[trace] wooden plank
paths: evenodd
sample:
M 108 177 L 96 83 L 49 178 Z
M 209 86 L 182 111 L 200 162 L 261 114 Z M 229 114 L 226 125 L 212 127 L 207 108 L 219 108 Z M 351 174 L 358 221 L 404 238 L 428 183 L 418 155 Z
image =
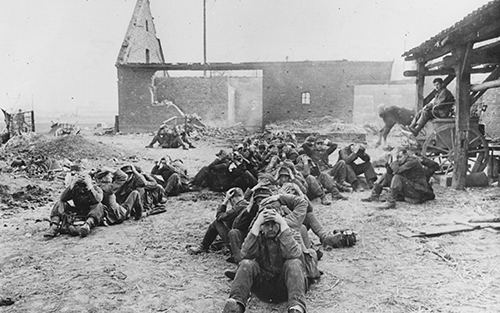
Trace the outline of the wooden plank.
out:
M 425 68 L 425 62 L 418 62 L 417 67 L 416 88 L 416 111 L 418 111 L 422 109 L 424 105 L 424 98 L 423 94 L 424 90 L 425 78 L 424 72 Z
M 472 91 L 477 91 L 488 90 L 488 89 L 500 87 L 500 79 L 495 80 L 486 82 L 485 82 L 478 84 L 472 85 L 471 88 Z
M 492 233 L 500 233 L 499 227 L 500 229 L 500 224 L 496 225 L 492 224 L 473 224 L 466 222 L 459 222 L 455 221 L 456 224 L 463 225 L 471 227 L 475 227 L 477 229 L 482 229 Z
M 500 217 L 488 217 L 486 218 L 477 218 L 471 219 L 467 222 L 474 223 L 500 223 Z
M 407 238 L 416 237 L 432 237 L 456 233 L 472 231 L 482 227 L 479 225 L 471 225 L 473 226 L 465 225 L 447 225 L 441 226 L 427 227 L 423 229 L 419 229 L 414 231 L 408 231 L 398 232 L 398 234 L 402 236 Z
M 433 70 L 425 70 L 424 73 L 425 76 L 432 76 L 455 75 L 454 69 L 450 68 L 441 68 L 443 69 Z M 471 69 L 471 74 L 479 74 L 488 73 L 492 72 L 495 68 L 494 66 L 485 66 L 483 67 Z M 404 71 L 403 74 L 406 77 L 416 77 L 418 73 L 416 70 L 407 70 L 409 71 Z
M 454 166 L 452 183 L 452 187 L 458 190 L 462 190 L 465 189 L 465 180 L 467 171 L 469 131 L 470 113 L 470 62 L 469 57 L 472 46 L 472 42 L 464 46 L 462 46 L 453 51 L 457 61 L 459 61 L 455 69 L 457 79 L 455 96 L 456 98 L 456 114 L 454 150 Z
M 494 80 L 500 77 L 500 66 L 497 66 L 483 82 L 486 82 Z M 471 105 L 472 105 L 488 90 L 482 90 L 480 91 L 472 92 L 471 96 L 472 100 L 471 101 Z

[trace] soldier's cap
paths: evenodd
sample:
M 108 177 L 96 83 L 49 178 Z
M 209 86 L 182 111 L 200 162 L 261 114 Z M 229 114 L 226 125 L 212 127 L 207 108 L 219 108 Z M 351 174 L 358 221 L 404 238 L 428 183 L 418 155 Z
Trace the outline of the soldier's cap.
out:
M 282 166 L 292 169 L 295 168 L 293 161 L 292 161 L 288 159 L 284 161 L 283 160 L 283 164 Z
M 230 189 L 225 193 L 229 196 L 230 194 L 231 196 L 231 198 L 236 196 L 243 197 L 244 194 L 242 189 L 238 187 L 234 187 Z
M 217 154 L 216 152 L 216 156 L 221 158 L 229 156 L 228 155 L 228 153 L 223 149 L 221 149 Z
M 258 149 L 266 149 L 267 147 L 267 145 L 262 143 L 261 143 L 259 144 L 258 145 Z
M 272 195 L 272 193 L 271 189 L 263 186 L 256 189 L 253 195 L 254 200 L 255 199 L 259 199 L 266 198 Z
M 284 143 L 280 143 L 277 145 L 278 149 L 282 149 L 287 145 Z
M 133 172 L 132 167 L 131 165 L 127 165 L 123 166 L 120 168 L 123 172 L 128 174 Z
M 258 175 L 258 181 L 260 182 L 264 180 L 266 180 L 270 183 L 269 184 L 275 185 L 277 183 L 273 176 L 271 174 L 267 173 L 261 173 L 259 174 Z
M 291 177 L 290 169 L 287 167 L 281 167 L 278 172 L 278 177 L 282 176 L 286 176 Z
M 305 142 L 313 143 L 317 140 L 316 139 L 315 137 L 311 135 L 311 136 L 306 137 Z
M 113 169 L 106 167 L 102 167 L 95 172 L 94 177 L 97 179 L 101 179 L 110 173 L 113 173 Z

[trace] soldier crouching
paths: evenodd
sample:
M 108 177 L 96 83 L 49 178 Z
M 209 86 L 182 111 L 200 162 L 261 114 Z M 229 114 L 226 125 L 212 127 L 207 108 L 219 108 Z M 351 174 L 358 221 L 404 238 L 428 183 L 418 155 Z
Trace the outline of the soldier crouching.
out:
M 98 186 L 94 185 L 89 175 L 80 175 L 75 177 L 61 195 L 59 201 L 54 204 L 50 217 L 51 225 L 49 229 L 44 235 L 46 237 L 54 237 L 61 233 L 67 233 L 71 235 L 85 237 L 90 233 L 91 229 L 101 223 L 104 215 L 104 208 L 101 202 L 103 198 L 103 191 Z M 69 204 L 70 200 L 74 204 Z

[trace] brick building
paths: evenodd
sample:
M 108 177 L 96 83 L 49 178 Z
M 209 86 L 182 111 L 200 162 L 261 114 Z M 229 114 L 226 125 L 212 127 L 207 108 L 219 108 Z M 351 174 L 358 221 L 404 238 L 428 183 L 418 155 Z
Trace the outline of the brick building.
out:
M 138 0 L 116 63 L 118 73 L 119 115 L 120 130 L 125 132 L 152 131 L 172 113 L 161 101 L 166 100 L 174 103 L 187 113 L 197 113 L 206 121 L 221 124 L 241 123 L 250 127 L 260 127 L 275 120 L 294 119 L 330 115 L 346 122 L 353 122 L 354 87 L 359 84 L 387 84 L 390 79 L 392 62 L 317 61 L 286 62 L 222 63 L 198 64 L 177 64 L 165 63 L 159 38 L 157 38 L 148 0 Z M 209 77 L 169 77 L 168 73 L 175 71 L 222 71 L 226 73 L 241 70 L 259 73 L 248 77 L 232 77 L 232 75 Z

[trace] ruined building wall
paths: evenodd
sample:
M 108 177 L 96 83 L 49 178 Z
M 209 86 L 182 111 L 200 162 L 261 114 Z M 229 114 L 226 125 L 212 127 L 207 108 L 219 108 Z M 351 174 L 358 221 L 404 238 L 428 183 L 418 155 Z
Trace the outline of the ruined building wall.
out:
M 173 102 L 186 113 L 195 113 L 199 115 L 203 121 L 219 123 L 227 119 L 227 114 L 228 92 L 227 77 L 162 77 L 155 79 L 155 83 L 157 96 L 157 101 L 167 100 Z
M 353 121 L 354 85 L 362 83 L 387 83 L 390 79 L 392 62 L 358 62 L 341 61 L 337 62 L 312 62 L 282 63 L 264 67 L 263 79 L 263 120 L 264 124 L 277 120 L 296 119 L 329 115 L 349 123 Z M 303 93 L 309 93 L 310 104 L 303 104 Z
M 117 59 L 117 64 L 134 63 L 163 63 L 164 61 L 163 53 L 160 41 L 157 37 L 156 30 L 150 8 L 149 0 L 138 0 L 136 4 L 135 8 Z
M 161 121 L 157 113 L 162 109 L 152 107 L 151 81 L 155 71 L 146 69 L 118 67 L 118 90 L 119 112 L 119 119 L 120 131 L 127 133 L 130 132 L 147 132 L 155 130 Z

